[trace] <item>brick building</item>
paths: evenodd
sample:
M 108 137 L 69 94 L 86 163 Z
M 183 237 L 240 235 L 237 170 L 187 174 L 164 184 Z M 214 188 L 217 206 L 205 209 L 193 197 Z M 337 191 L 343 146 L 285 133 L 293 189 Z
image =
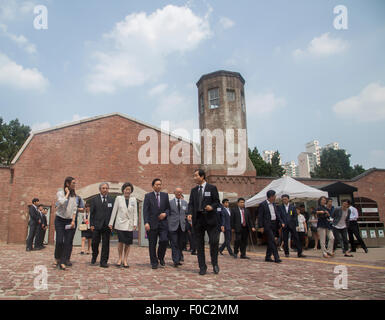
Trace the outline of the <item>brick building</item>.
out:
M 12 162 L 11 166 L 0 166 L 0 178 L 3 183 L 0 186 L 0 242 L 13 243 L 24 243 L 28 230 L 28 208 L 33 197 L 38 197 L 41 203 L 50 209 L 48 241 L 54 243 L 54 224 L 56 193 L 62 187 L 65 176 L 74 176 L 77 182 L 77 193 L 87 200 L 98 193 L 98 184 L 107 180 L 110 184 L 110 193 L 118 194 L 123 183 L 129 180 L 134 186 L 134 196 L 139 200 L 139 209 L 145 193 L 151 191 L 151 180 L 157 176 L 163 180 L 164 191 L 172 193 L 177 186 L 182 186 L 187 200 L 190 190 L 194 185 L 192 175 L 195 168 L 202 166 L 208 174 L 208 181 L 217 185 L 221 197 L 227 197 L 233 200 L 240 196 L 250 197 L 266 186 L 273 178 L 258 178 L 251 162 L 247 156 L 245 171 L 241 174 L 229 175 L 227 170 L 231 167 L 226 158 L 223 164 L 202 164 L 204 159 L 200 154 L 198 145 L 183 138 L 174 136 L 148 124 L 118 113 L 111 113 L 32 133 Z M 247 131 L 244 80 L 240 74 L 226 71 L 219 71 L 214 73 L 202 76 L 198 83 L 198 108 L 200 129 L 243 129 Z M 384 221 L 385 203 L 385 170 L 371 169 L 356 178 L 343 182 L 358 187 L 358 192 L 355 196 L 367 197 L 377 202 L 381 220 Z M 314 186 L 323 185 L 336 180 L 318 180 L 299 178 L 300 182 Z M 240 155 L 241 142 L 235 137 L 234 144 Z M 167 161 L 173 155 L 179 162 Z M 242 147 L 247 149 L 247 135 L 246 144 Z

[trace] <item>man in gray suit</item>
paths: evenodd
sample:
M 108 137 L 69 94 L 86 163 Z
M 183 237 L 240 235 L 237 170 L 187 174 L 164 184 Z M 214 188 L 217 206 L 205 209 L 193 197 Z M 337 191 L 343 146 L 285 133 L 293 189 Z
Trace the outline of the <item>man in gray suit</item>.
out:
M 180 188 L 176 188 L 174 193 L 176 198 L 170 201 L 170 212 L 168 217 L 169 237 L 171 242 L 172 254 L 172 258 L 174 263 L 174 267 L 180 266 L 182 261 L 184 260 L 182 251 L 183 247 L 183 238 L 185 230 L 185 224 L 187 212 L 188 204 L 182 197 L 183 190 Z

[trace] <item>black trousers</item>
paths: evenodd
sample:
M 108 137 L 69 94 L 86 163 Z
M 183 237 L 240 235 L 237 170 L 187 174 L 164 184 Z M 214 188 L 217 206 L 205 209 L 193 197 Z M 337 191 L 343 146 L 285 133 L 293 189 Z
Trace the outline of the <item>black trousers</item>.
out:
M 174 263 L 176 263 L 180 262 L 183 256 L 183 251 L 182 253 L 183 248 L 184 240 L 185 233 L 182 230 L 180 225 L 176 231 L 169 231 L 169 239 L 171 243 L 172 255 L 172 259 Z
M 46 231 L 39 225 L 37 233 L 35 239 L 35 248 L 38 247 L 42 247 L 43 245 L 45 235 Z
M 271 226 L 265 226 L 264 230 L 264 234 L 265 232 L 267 238 L 267 242 L 266 259 L 271 259 L 271 255 L 273 255 L 275 260 L 279 260 L 279 256 L 275 240 L 276 239 L 274 238 L 278 236 L 277 232 L 278 228 L 278 223 L 275 219 L 271 221 Z
M 29 226 L 29 231 L 28 236 L 26 242 L 26 248 L 32 249 L 32 247 L 33 241 L 37 234 L 38 230 L 38 229 L 40 226 L 41 225 L 37 224 L 34 223 Z
M 164 260 L 168 244 L 169 239 L 168 238 L 168 230 L 162 226 L 161 226 L 157 229 L 150 229 L 150 231 L 146 233 L 148 238 L 149 244 L 149 251 L 150 261 L 152 266 L 157 266 L 158 264 L 158 260 Z M 158 240 L 159 237 L 159 242 L 158 249 L 156 252 L 156 247 Z
M 102 248 L 101 253 L 100 264 L 108 263 L 109 255 L 110 240 L 111 230 L 107 227 L 109 226 L 105 226 L 98 230 L 95 229 L 92 234 L 92 256 L 93 260 L 96 260 L 98 256 L 99 252 L 99 246 L 101 240 L 102 242 Z M 70 254 L 67 256 L 70 257 Z
M 70 231 L 70 236 L 71 238 L 69 252 L 68 250 L 67 262 L 71 261 L 70 260 L 73 248 L 73 241 L 77 228 L 77 222 L 75 222 L 75 228 L 68 231 Z
M 351 250 L 354 251 L 356 250 L 356 246 L 354 242 L 354 239 L 353 234 L 359 242 L 361 247 L 364 249 L 367 249 L 367 247 L 360 235 L 359 228 L 357 221 L 350 221 L 349 224 L 348 231 L 349 239 L 351 246 Z
M 242 257 L 246 256 L 246 250 L 248 242 L 249 232 L 248 227 L 241 227 L 241 232 L 236 232 L 235 235 L 234 250 L 234 254 L 237 255 L 240 248 L 241 256 Z
M 73 219 L 64 219 L 56 215 L 55 221 L 56 241 L 55 247 L 55 251 L 54 255 L 56 260 L 59 260 L 59 264 L 64 264 L 67 262 L 67 258 L 71 249 L 73 237 L 71 236 L 73 229 L 65 229 L 65 225 L 70 225 Z
M 186 227 L 187 235 L 189 244 L 190 248 L 189 246 L 190 251 L 195 252 L 196 250 L 195 236 L 194 233 L 192 226 L 188 223 L 186 223 Z
M 204 243 L 205 232 L 207 232 L 209 239 L 210 250 L 211 264 L 214 266 L 218 265 L 218 257 L 219 235 L 218 225 L 207 225 L 203 220 L 202 222 L 198 221 L 196 225 L 193 226 L 194 231 L 195 235 L 195 238 L 197 249 L 198 262 L 200 270 L 207 269 L 205 258 L 205 241 Z
M 340 229 L 333 227 L 333 234 L 335 238 L 334 247 L 333 249 L 335 250 L 338 242 L 339 244 L 340 242 L 343 253 L 345 253 L 349 250 L 348 233 L 347 228 L 341 229 Z
M 289 254 L 289 242 L 288 240 L 289 236 L 289 232 L 291 236 L 291 240 L 295 241 L 294 242 L 294 244 L 297 249 L 297 255 L 301 255 L 302 253 L 302 244 L 297 233 L 295 225 L 287 224 L 282 230 L 282 235 L 284 243 L 284 250 L 285 254 Z
M 230 255 L 233 255 L 233 252 L 231 246 L 231 241 L 232 233 L 231 229 L 226 229 L 224 233 L 225 240 L 219 249 L 219 252 L 223 252 L 223 251 L 226 247 Z

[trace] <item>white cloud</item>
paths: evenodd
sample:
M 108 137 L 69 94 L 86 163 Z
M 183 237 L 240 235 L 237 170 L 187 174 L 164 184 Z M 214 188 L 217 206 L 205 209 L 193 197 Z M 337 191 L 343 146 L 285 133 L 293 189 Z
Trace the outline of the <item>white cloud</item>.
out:
M 299 58 L 307 56 L 320 57 L 324 57 L 344 52 L 348 47 L 348 43 L 342 39 L 330 37 L 329 33 L 325 33 L 320 36 L 312 39 L 308 46 L 305 50 L 297 49 L 293 51 L 293 55 L 295 58 Z
M 193 130 L 199 129 L 198 119 L 196 113 L 197 109 L 195 106 L 193 98 L 189 96 L 187 96 L 175 91 L 170 94 L 163 94 L 157 97 L 158 103 L 152 112 L 152 123 L 160 127 L 162 121 L 168 121 L 170 126 L 170 131 L 189 140 L 193 140 Z
M 37 131 L 41 130 L 48 129 L 55 126 L 55 125 L 51 125 L 51 123 L 46 121 L 47 122 L 35 123 L 31 126 L 32 131 Z M 71 120 L 66 120 L 62 121 L 56 125 L 61 125 L 62 125 L 78 121 L 88 118 L 90 117 L 86 116 L 81 116 L 78 114 L 74 114 Z
M 208 16 L 200 17 L 194 14 L 190 8 L 184 6 L 180 7 L 172 5 L 168 5 L 148 15 L 144 12 L 130 14 L 122 21 L 117 23 L 110 33 L 103 35 L 105 49 L 95 51 L 92 55 L 94 65 L 87 79 L 87 89 L 91 92 L 113 93 L 120 88 L 142 85 L 159 77 L 166 70 L 167 59 L 170 54 L 194 50 L 200 43 L 211 35 Z
M 368 164 L 370 167 L 385 168 L 385 150 L 381 149 L 375 149 L 377 150 L 372 150 L 369 154 Z
M 229 18 L 225 17 L 221 17 L 219 21 L 219 22 L 224 30 L 231 28 L 235 25 L 235 22 Z
M 43 91 L 46 89 L 49 83 L 47 79 L 35 68 L 29 69 L 19 65 L 0 52 L 0 85 L 8 86 L 13 88 L 30 90 Z
M 346 119 L 352 119 L 358 122 L 372 122 L 381 121 L 385 120 L 385 87 L 377 83 L 371 83 L 364 88 L 358 95 L 348 98 L 337 103 L 333 106 L 333 110 L 337 115 Z
M 0 20 L 3 21 L 11 21 L 22 18 L 29 14 L 33 13 L 33 9 L 34 7 L 37 3 L 30 1 L 5 0 L 0 0 Z
M 150 96 L 162 94 L 168 87 L 168 85 L 164 83 L 160 84 L 152 88 L 149 92 L 149 94 Z
M 51 127 L 51 124 L 48 122 L 43 122 L 39 123 L 34 123 L 31 127 L 31 129 L 33 132 L 42 130 L 47 129 Z
M 1 34 L 9 39 L 17 45 L 28 53 L 30 54 L 34 54 L 38 51 L 36 51 L 36 47 L 34 44 L 30 43 L 28 39 L 22 35 L 16 35 L 9 32 L 7 26 L 3 24 L 0 24 L 0 30 Z
M 252 92 L 249 92 L 247 98 L 247 112 L 248 116 L 268 117 L 274 112 L 278 109 L 282 108 L 286 106 L 286 100 L 283 98 L 277 97 L 274 93 L 270 92 L 266 93 L 260 93 L 256 94 Z

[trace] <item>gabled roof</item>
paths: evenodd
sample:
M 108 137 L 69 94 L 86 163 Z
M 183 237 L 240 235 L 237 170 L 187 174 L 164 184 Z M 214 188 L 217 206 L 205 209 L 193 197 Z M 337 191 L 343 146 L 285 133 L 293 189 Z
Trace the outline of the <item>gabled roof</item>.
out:
M 349 194 L 355 192 L 359 191 L 358 190 L 356 187 L 346 184 L 340 181 L 323 186 L 319 187 L 317 187 L 321 190 L 326 191 L 331 194 Z
M 169 132 L 162 129 L 139 120 L 128 116 L 118 112 L 114 112 L 106 115 L 96 116 L 76 121 L 68 123 L 62 125 L 58 125 L 50 128 L 36 131 L 32 132 L 12 161 L 11 164 L 15 164 L 22 154 L 35 135 L 43 134 L 49 132 L 81 124 L 106 118 L 114 116 L 119 116 L 126 119 L 137 123 L 149 128 L 153 129 L 162 133 L 168 134 L 172 137 L 183 141 L 190 144 L 198 151 L 198 144 L 192 141 L 187 139 L 180 136 L 175 135 Z

